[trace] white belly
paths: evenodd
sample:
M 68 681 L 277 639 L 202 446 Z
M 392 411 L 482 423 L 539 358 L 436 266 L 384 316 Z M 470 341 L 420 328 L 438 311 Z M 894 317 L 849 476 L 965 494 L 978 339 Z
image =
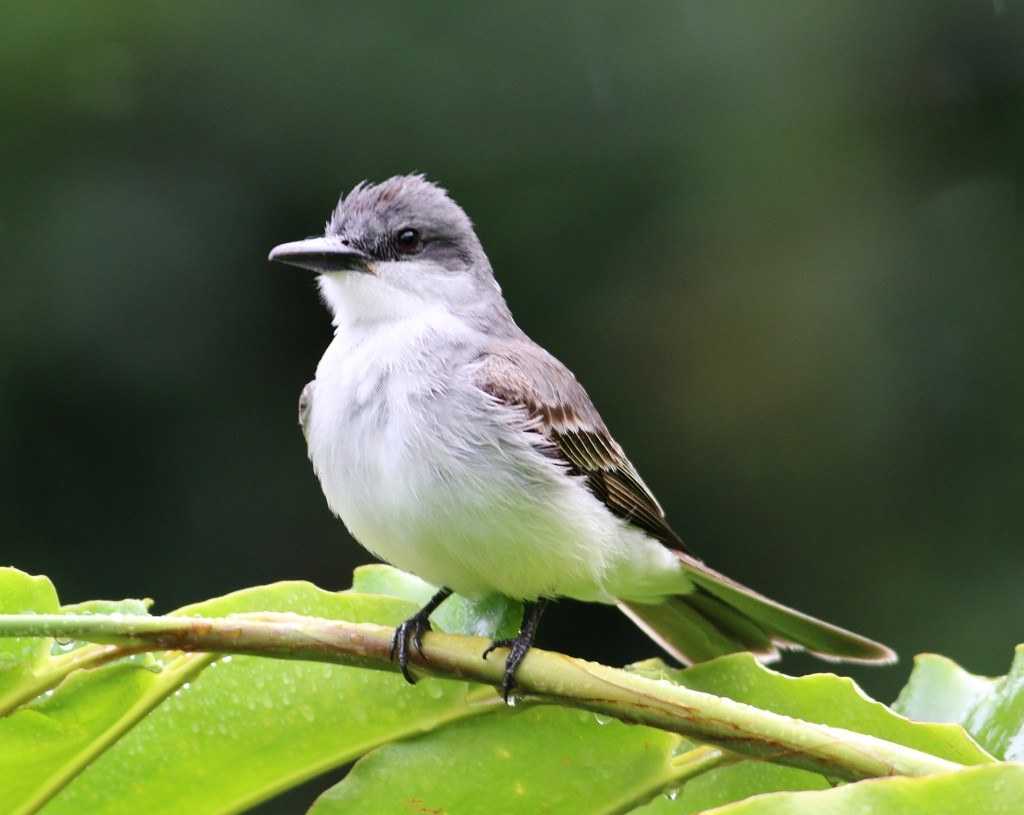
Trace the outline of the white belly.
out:
M 657 542 L 611 515 L 578 479 L 572 479 L 533 446 L 528 436 L 508 423 L 511 412 L 490 403 L 451 363 L 426 354 L 410 360 L 410 338 L 392 330 L 386 341 L 352 344 L 339 335 L 328 349 L 318 369 L 307 432 L 310 456 L 329 504 L 359 542 L 382 559 L 429 582 L 472 597 L 495 591 L 518 598 L 563 596 L 609 602 L 616 596 L 642 599 L 686 590 L 676 559 Z

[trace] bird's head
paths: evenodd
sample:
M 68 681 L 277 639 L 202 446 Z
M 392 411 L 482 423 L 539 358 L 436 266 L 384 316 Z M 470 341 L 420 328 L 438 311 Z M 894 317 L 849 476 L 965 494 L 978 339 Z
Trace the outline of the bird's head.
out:
M 472 311 L 501 298 L 488 261 L 467 215 L 442 188 L 426 180 L 422 175 L 395 176 L 378 184 L 361 183 L 339 201 L 323 235 L 276 246 L 268 258 L 318 272 L 322 295 L 338 320 L 374 320 L 394 318 L 436 307 L 453 311 Z

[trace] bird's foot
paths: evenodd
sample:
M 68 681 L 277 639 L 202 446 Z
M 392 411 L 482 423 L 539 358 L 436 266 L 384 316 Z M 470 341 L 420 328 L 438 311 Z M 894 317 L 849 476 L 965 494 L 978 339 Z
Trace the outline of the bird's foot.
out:
M 415 684 L 415 680 L 409 671 L 408 664 L 411 651 L 410 644 L 423 656 L 422 641 L 423 635 L 432 629 L 428 618 L 444 600 L 452 593 L 450 589 L 442 588 L 434 596 L 423 608 L 396 628 L 391 642 L 390 657 L 393 661 L 397 660 L 404 678 L 411 684 Z
M 501 639 L 493 641 L 483 653 L 484 660 L 493 651 L 499 648 L 508 648 L 509 652 L 505 664 L 505 670 L 502 683 L 503 700 L 508 701 L 514 682 L 515 673 L 526 654 L 532 645 L 532 637 L 529 641 L 521 636 L 514 638 Z
M 541 598 L 534 603 L 528 603 L 524 619 L 518 634 L 515 638 L 507 638 L 494 640 L 481 655 L 485 660 L 491 652 L 500 648 L 509 648 L 509 653 L 506 659 L 502 685 L 503 697 L 507 703 L 514 684 L 515 674 L 520 664 L 532 646 L 534 641 L 539 620 L 548 602 L 547 598 Z

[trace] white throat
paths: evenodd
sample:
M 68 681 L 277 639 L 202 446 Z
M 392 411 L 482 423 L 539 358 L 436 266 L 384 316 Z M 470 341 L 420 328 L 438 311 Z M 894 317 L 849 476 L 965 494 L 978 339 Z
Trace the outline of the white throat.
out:
M 319 275 L 317 281 L 322 297 L 332 314 L 334 325 L 339 329 L 364 324 L 397 322 L 423 312 L 425 304 L 421 298 L 411 292 L 401 290 L 372 272 L 349 271 L 324 274 Z

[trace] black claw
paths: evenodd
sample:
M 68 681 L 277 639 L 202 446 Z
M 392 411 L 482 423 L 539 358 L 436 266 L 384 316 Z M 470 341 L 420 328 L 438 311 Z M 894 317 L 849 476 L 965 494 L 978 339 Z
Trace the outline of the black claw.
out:
M 505 668 L 502 684 L 503 697 L 507 703 L 514 684 L 515 674 L 520 664 L 532 646 L 534 641 L 539 620 L 548 602 L 547 598 L 541 598 L 534 603 L 527 603 L 527 609 L 517 637 L 495 640 L 485 650 L 482 655 L 484 659 L 493 651 L 499 648 L 509 648 L 509 653 L 506 659 Z
M 410 639 L 422 656 L 421 642 L 423 633 L 431 629 L 428 620 L 417 615 L 397 627 L 391 643 L 391 659 L 395 661 L 396 653 L 403 677 L 411 684 L 415 684 L 415 680 L 408 670 L 409 646 Z
M 517 640 L 508 638 L 495 640 L 485 649 L 481 657 L 486 660 L 490 653 L 500 648 L 511 648 L 516 641 Z
M 409 645 L 411 641 L 421 657 L 425 657 L 422 646 L 423 635 L 432 629 L 428 618 L 436 609 L 451 593 L 451 589 L 441 588 L 423 608 L 396 628 L 391 642 L 390 657 L 394 662 L 396 655 L 403 677 L 411 684 L 415 684 L 415 679 L 410 673 L 408 667 L 410 652 Z

